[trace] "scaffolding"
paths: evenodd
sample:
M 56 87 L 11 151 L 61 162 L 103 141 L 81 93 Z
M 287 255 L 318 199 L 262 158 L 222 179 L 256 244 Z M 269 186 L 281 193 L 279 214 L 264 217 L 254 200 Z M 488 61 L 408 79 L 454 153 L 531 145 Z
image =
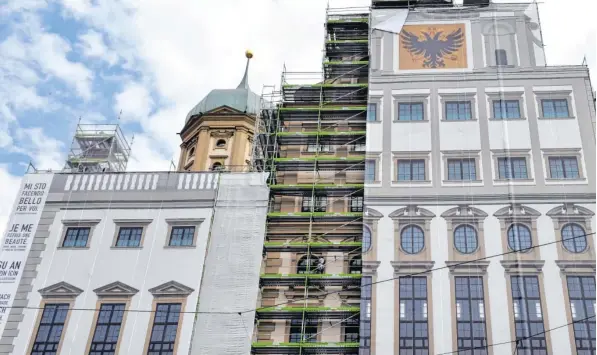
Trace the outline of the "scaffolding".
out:
M 252 354 L 357 354 L 359 350 L 360 289 L 361 281 L 365 148 L 369 63 L 369 8 L 327 9 L 322 71 L 317 73 L 282 71 L 280 88 L 263 87 L 261 111 L 257 118 L 252 167 L 257 170 L 270 172 L 268 184 L 270 188 L 264 250 L 264 263 L 260 280 L 261 295 L 256 314 L 256 323 Z M 275 259 L 292 260 L 290 268 L 282 272 Z
M 132 148 L 125 138 L 119 125 L 117 124 L 84 124 L 78 123 L 75 132 L 64 170 L 68 172 L 125 172 Z

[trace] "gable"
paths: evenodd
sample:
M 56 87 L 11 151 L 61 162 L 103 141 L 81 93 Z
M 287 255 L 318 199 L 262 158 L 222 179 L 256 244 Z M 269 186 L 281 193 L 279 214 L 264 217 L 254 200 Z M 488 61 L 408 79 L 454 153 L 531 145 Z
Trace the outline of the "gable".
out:
M 153 297 L 176 296 L 187 296 L 195 290 L 175 281 L 170 281 L 163 284 L 157 286 L 153 288 L 149 289 L 149 292 L 155 296 Z
M 111 283 L 93 290 L 97 295 L 99 297 L 131 297 L 136 294 L 139 290 L 136 289 L 130 286 L 118 281 Z
M 63 281 L 47 287 L 43 288 L 37 291 L 41 294 L 42 298 L 75 298 L 84 291 L 83 290 L 66 282 Z

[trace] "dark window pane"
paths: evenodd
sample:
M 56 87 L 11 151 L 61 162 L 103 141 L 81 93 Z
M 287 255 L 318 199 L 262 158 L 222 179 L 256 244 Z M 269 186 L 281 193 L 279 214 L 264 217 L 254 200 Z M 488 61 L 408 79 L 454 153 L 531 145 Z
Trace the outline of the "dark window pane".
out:
M 568 101 L 565 99 L 553 99 L 549 100 L 541 100 L 543 112 L 543 118 L 565 118 L 570 117 L 568 106 Z
M 578 163 L 576 157 L 551 157 L 547 160 L 549 161 L 550 177 L 556 179 L 577 179 L 580 177 Z
M 423 103 L 398 103 L 398 120 L 405 121 L 420 121 L 424 119 Z
M 417 159 L 418 160 L 398 160 L 398 181 L 420 181 L 425 180 L 425 161 Z
M 539 289 L 539 281 L 537 276 L 511 276 L 511 284 L 516 338 L 518 346 L 518 352 L 522 354 L 528 354 L 532 355 L 539 354 L 546 354 L 547 346 L 544 332 L 543 313 Z M 525 339 L 531 336 L 533 338 Z
M 297 266 L 297 274 L 323 274 L 325 271 L 325 260 L 323 257 L 313 256 L 315 255 L 307 256 L 306 255 L 299 259 Z
M 519 101 L 517 100 L 493 100 L 494 119 L 510 119 L 521 118 L 520 112 Z
M 428 325 L 427 292 L 426 277 L 399 277 L 399 284 L 400 293 L 399 304 L 399 345 L 401 349 L 401 354 L 414 354 L 427 353 L 429 344 L 428 335 Z
M 404 251 L 409 254 L 414 254 L 419 253 L 423 249 L 424 245 L 424 234 L 423 230 L 419 227 L 414 225 L 409 225 L 402 230 L 401 235 L 401 246 Z
M 32 354 L 47 355 L 56 355 L 60 343 L 66 317 L 68 313 L 69 305 L 67 304 L 46 304 L 44 308 L 38 329 L 32 349 Z
M 448 180 L 458 181 L 467 180 L 476 180 L 476 164 L 475 159 L 448 159 Z
M 508 65 L 507 54 L 506 50 L 502 49 L 497 49 L 495 50 L 496 64 L 498 66 L 503 66 Z
M 66 232 L 64 240 L 62 246 L 67 247 L 76 248 L 87 247 L 88 240 L 90 231 L 90 227 L 69 227 Z
M 352 196 L 350 200 L 351 204 L 350 205 L 350 211 L 353 212 L 363 212 L 363 196 Z
M 370 183 L 375 181 L 375 169 L 376 165 L 374 160 L 367 160 L 365 163 L 365 182 Z
M 367 226 L 363 226 L 362 246 L 362 252 L 364 253 L 369 251 L 371 247 L 372 240 L 371 231 Z
M 511 249 L 517 251 L 523 251 L 532 247 L 532 243 L 531 233 L 528 227 L 522 224 L 512 224 L 508 230 L 508 244 Z
M 500 179 L 527 179 L 528 177 L 526 162 L 526 158 L 498 158 L 498 175 Z
M 471 106 L 471 102 L 446 102 L 446 120 L 472 120 Z
M 572 319 L 574 323 L 574 333 L 576 348 L 578 354 L 589 354 L 594 355 L 596 352 L 596 348 L 595 319 L 589 317 L 594 317 L 595 313 L 594 307 L 596 299 L 595 296 L 595 278 L 591 276 L 568 276 L 567 279 L 568 292 L 570 301 L 570 307 Z
M 195 227 L 193 226 L 174 226 L 172 228 L 169 246 L 192 246 L 194 241 Z
M 125 304 L 102 304 L 100 308 L 91 347 L 91 354 L 104 355 L 114 354 L 115 352 L 120 332 L 123 313 L 125 308 Z
M 459 252 L 464 253 L 470 253 L 474 252 L 477 248 L 477 233 L 475 229 L 471 226 L 467 225 L 461 225 L 456 228 L 454 232 L 454 243 L 455 247 Z
M 377 104 L 373 103 L 369 103 L 371 104 L 368 104 L 367 117 L 367 121 L 377 121 Z
M 565 225 L 562 229 L 562 242 L 566 250 L 567 250 L 573 253 L 579 253 L 585 251 L 587 246 L 586 232 L 580 225 L 573 223 Z
M 157 306 L 151 333 L 148 354 L 153 355 L 169 355 L 173 353 L 180 315 L 181 308 L 181 304 L 158 304 Z
M 120 227 L 119 232 L 116 243 L 116 247 L 139 247 L 141 243 L 141 240 L 143 229 L 142 227 Z

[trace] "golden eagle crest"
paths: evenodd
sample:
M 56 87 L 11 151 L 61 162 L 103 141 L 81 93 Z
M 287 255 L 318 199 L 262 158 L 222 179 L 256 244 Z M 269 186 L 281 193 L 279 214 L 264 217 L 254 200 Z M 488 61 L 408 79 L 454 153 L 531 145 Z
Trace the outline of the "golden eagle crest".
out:
M 420 31 L 424 39 L 410 32 L 403 30 L 400 35 L 403 48 L 413 55 L 423 55 L 424 58 L 423 63 L 423 68 L 441 68 L 445 67 L 444 57 L 458 51 L 464 42 L 464 35 L 462 29 L 459 28 L 442 38 L 443 31 L 439 31 L 435 33 Z

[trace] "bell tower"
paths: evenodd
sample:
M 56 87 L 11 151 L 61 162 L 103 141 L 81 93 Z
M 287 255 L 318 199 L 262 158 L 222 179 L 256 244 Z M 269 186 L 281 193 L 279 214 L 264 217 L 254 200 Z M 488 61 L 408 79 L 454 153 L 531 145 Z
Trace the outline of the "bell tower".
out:
M 188 113 L 184 126 L 179 134 L 182 140 L 178 171 L 207 171 L 214 170 L 237 171 L 247 171 L 250 163 L 252 142 L 253 138 L 256 118 L 259 110 L 261 98 L 249 89 L 248 74 L 250 60 L 253 56 L 252 52 L 248 50 L 244 53 L 247 59 L 244 76 L 236 89 L 214 89 L 204 98 Z

